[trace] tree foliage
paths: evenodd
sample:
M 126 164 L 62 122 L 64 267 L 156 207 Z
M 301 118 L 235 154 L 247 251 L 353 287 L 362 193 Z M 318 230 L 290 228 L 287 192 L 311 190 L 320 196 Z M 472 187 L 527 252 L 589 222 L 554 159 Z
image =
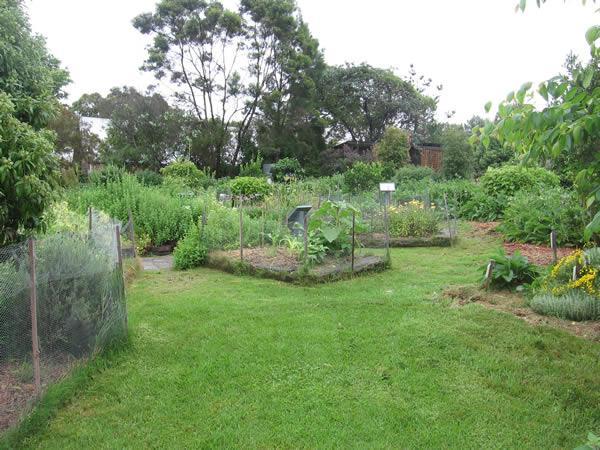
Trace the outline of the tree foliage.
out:
M 409 160 L 410 140 L 410 136 L 406 131 L 393 127 L 386 129 L 381 140 L 374 147 L 375 158 L 383 164 L 392 168 L 397 169 L 407 164 Z
M 390 70 L 376 68 L 366 64 L 356 65 L 348 65 L 329 67 L 325 73 L 321 87 L 322 107 L 330 127 L 330 136 L 340 139 L 350 138 L 357 141 L 374 143 L 381 139 L 386 129 L 390 127 L 398 127 L 406 129 L 414 133 L 431 121 L 436 108 L 436 100 L 421 93 L 409 82 L 400 78 Z
M 473 152 L 471 144 L 469 142 L 469 136 L 462 126 L 458 125 L 447 125 L 441 134 L 441 140 L 443 151 L 443 165 L 442 170 L 445 177 L 449 179 L 456 178 L 467 178 L 472 175 L 473 157 Z
M 62 88 L 68 81 L 68 73 L 60 68 L 59 63 L 47 50 L 43 38 L 32 33 L 21 2 L 17 0 L 6 0 L 0 3 L 0 245 L 15 241 L 43 225 L 42 216 L 53 197 L 53 191 L 58 175 L 57 157 L 53 154 L 53 134 L 42 129 L 54 115 L 58 105 L 58 99 L 62 95 Z
M 498 107 L 498 121 L 494 124 L 490 123 L 477 130 L 474 139 L 488 147 L 494 138 L 524 155 L 525 160 L 553 161 L 557 162 L 567 158 L 574 166 L 576 170 L 573 181 L 593 217 L 585 232 L 586 238 L 590 238 L 592 234 L 600 232 L 600 112 L 600 88 L 598 84 L 599 76 L 600 49 L 596 46 L 600 38 L 600 25 L 589 29 L 586 35 L 591 51 L 591 61 L 584 66 L 573 67 L 571 73 L 565 75 L 558 75 L 538 85 L 537 93 L 546 103 L 545 107 L 538 109 L 533 102 L 532 83 L 525 83 L 515 92 L 509 93 L 507 97 Z

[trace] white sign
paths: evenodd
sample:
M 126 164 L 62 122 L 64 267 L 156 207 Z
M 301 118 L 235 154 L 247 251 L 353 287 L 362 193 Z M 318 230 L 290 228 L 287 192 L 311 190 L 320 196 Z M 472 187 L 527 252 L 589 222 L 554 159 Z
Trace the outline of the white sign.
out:
M 381 193 L 382 192 L 394 192 L 395 190 L 395 183 L 380 183 L 379 185 Z

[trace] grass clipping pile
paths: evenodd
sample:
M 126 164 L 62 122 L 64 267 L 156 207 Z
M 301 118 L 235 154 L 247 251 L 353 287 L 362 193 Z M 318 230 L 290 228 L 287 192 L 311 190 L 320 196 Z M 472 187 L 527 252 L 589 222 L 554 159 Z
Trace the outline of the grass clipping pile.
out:
M 534 326 L 548 326 L 566 331 L 574 335 L 600 343 L 600 322 L 594 321 L 575 322 L 554 317 L 545 316 L 538 314 L 531 310 L 527 304 L 526 299 L 522 294 L 514 292 L 485 290 L 476 286 L 450 286 L 443 291 L 443 297 L 452 301 L 452 305 L 456 307 L 461 307 L 470 304 L 476 303 L 495 310 L 511 314 L 521 319 Z

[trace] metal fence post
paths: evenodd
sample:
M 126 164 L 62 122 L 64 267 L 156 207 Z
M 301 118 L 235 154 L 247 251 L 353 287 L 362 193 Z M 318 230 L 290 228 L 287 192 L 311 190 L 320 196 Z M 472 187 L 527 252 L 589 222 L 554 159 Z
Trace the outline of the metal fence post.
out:
M 41 390 L 41 379 L 40 356 L 38 330 L 37 315 L 37 297 L 36 274 L 36 266 L 35 243 L 34 239 L 30 238 L 28 243 L 29 249 L 30 281 L 31 285 L 30 290 L 31 329 L 32 335 L 32 357 L 36 395 L 40 396 Z
M 390 200 L 389 192 L 384 192 L 384 213 L 385 235 L 385 239 L 386 259 L 389 264 L 391 259 L 390 250 L 390 241 L 389 243 L 390 238 L 389 231 L 388 208 L 388 204 Z
M 303 223 L 303 231 L 304 251 L 304 257 L 306 263 L 308 260 L 308 212 L 304 214 Z

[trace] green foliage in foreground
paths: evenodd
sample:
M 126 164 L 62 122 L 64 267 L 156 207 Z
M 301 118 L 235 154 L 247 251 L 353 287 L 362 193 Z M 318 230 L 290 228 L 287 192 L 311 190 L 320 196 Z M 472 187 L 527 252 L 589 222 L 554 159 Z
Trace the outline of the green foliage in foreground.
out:
M 234 276 L 207 269 L 184 272 L 145 273 L 129 292 L 131 344 L 118 358 L 101 359 L 100 369 L 71 402 L 45 425 L 42 420 L 26 429 L 27 436 L 11 446 L 27 448 L 124 448 L 132 445 L 150 447 L 375 448 L 572 448 L 584 442 L 588 433 L 600 427 L 600 390 L 598 344 L 545 327 L 534 327 L 517 318 L 475 305 L 452 309 L 433 295 L 446 285 L 478 282 L 476 269 L 488 257 L 495 244 L 466 240 L 453 249 L 392 249 L 392 270 L 368 277 L 313 287 L 298 287 L 274 281 Z
M 501 249 L 498 253 L 491 258 L 495 263 L 491 276 L 491 281 L 489 286 L 495 288 L 513 288 L 522 289 L 524 285 L 532 283 L 539 274 L 537 267 L 532 263 L 518 251 L 509 256 Z M 484 283 L 487 270 L 487 265 L 484 269 Z

